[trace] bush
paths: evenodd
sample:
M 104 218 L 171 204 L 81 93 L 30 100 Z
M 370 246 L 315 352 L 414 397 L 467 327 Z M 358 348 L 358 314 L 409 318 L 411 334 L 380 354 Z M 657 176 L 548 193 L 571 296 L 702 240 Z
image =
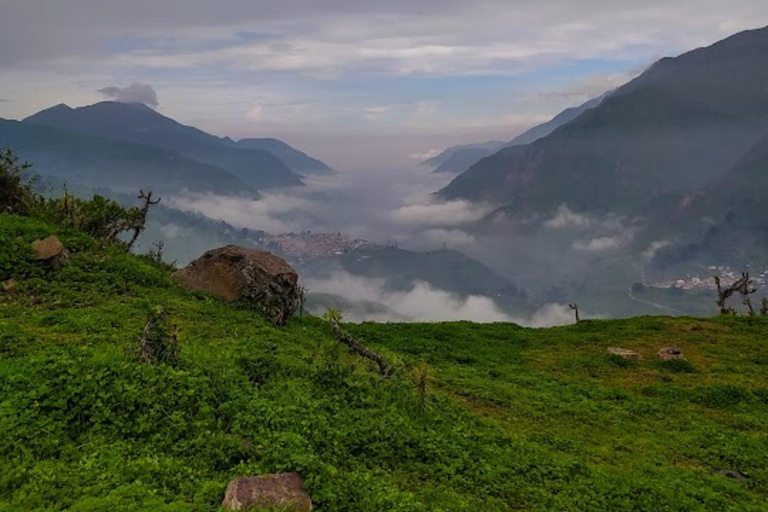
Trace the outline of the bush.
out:
M 61 198 L 51 198 L 41 202 L 34 213 L 35 217 L 50 223 L 84 232 L 95 238 L 114 244 L 122 244 L 119 238 L 121 234 L 143 228 L 145 220 L 142 210 L 136 207 L 126 209 L 116 202 L 99 195 L 94 195 L 92 199 L 88 200 L 77 198 L 66 192 Z
M 98 239 L 121 245 L 120 235 L 130 231 L 133 236 L 127 246 L 130 247 L 145 227 L 147 214 L 150 206 L 157 204 L 159 200 L 152 200 L 152 193 L 145 194 L 142 190 L 139 198 L 145 201 L 142 207 L 125 208 L 116 202 L 96 194 L 89 200 L 77 198 L 65 190 L 62 197 L 47 199 L 33 193 L 34 177 L 29 177 L 31 164 L 19 164 L 19 158 L 10 150 L 6 150 L 0 154 L 0 211 L 35 218 L 51 224 L 80 231 Z
M 34 180 L 27 177 L 30 164 L 20 164 L 19 159 L 9 148 L 7 150 L 0 152 L 0 211 L 8 213 L 27 215 L 34 210 L 41 199 L 33 193 Z
M 688 361 L 684 359 L 669 359 L 671 360 L 661 361 L 657 365 L 663 369 L 664 369 L 674 373 L 692 373 L 696 372 L 696 368 Z

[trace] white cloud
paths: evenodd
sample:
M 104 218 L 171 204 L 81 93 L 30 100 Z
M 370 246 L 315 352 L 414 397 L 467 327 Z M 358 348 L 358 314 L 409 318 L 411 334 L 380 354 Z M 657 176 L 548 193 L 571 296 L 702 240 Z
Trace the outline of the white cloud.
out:
M 459 229 L 450 229 L 435 228 L 426 230 L 421 234 L 429 244 L 435 246 L 446 245 L 447 248 L 454 249 L 476 243 L 476 239 L 471 234 Z
M 167 198 L 169 205 L 182 210 L 196 212 L 216 220 L 223 220 L 232 225 L 239 228 L 246 227 L 250 229 L 261 230 L 276 234 L 303 230 L 308 222 L 306 216 L 311 215 L 305 210 L 311 206 L 311 202 L 303 198 L 287 194 L 274 193 L 265 195 L 259 200 L 212 194 L 188 194 Z
M 409 155 L 411 159 L 415 160 L 420 162 L 437 156 L 443 151 L 439 149 L 431 149 L 424 152 L 413 153 Z
M 498 322 L 511 321 L 510 317 L 500 310 L 493 300 L 487 297 L 473 295 L 465 298 L 433 287 L 425 282 L 414 282 L 410 290 L 405 292 L 387 291 L 384 279 L 374 279 L 357 276 L 344 272 L 339 272 L 326 279 L 308 279 L 304 283 L 311 292 L 319 292 L 333 294 L 351 301 L 370 301 L 382 304 L 395 313 L 394 321 L 405 317 L 418 321 L 439 321 L 468 320 L 478 322 Z M 354 321 L 370 320 L 371 316 L 364 315 L 347 319 Z M 376 315 L 376 320 L 383 320 L 380 315 Z
M 488 205 L 461 200 L 456 201 L 416 204 L 401 207 L 392 213 L 393 218 L 401 224 L 427 226 L 457 226 L 480 220 L 492 210 Z
M 532 327 L 549 327 L 561 325 L 568 325 L 574 323 L 575 319 L 574 313 L 568 305 L 554 304 L 547 304 L 536 311 L 529 320 L 523 320 L 520 324 Z
M 562 204 L 558 209 L 554 217 L 545 222 L 545 226 L 552 228 L 558 228 L 575 227 L 582 228 L 590 226 L 591 221 L 590 217 L 586 215 L 573 212 L 566 204 Z
M 599 237 L 586 241 L 588 242 L 574 242 L 572 245 L 573 249 L 578 251 L 597 252 L 609 250 L 618 248 L 621 244 L 621 240 L 617 237 Z
M 643 257 L 647 260 L 651 260 L 660 249 L 670 246 L 672 242 L 665 240 L 661 241 L 653 241 L 649 246 L 643 253 Z
M 151 85 L 143 83 L 136 82 L 126 87 L 111 86 L 100 89 L 99 93 L 120 103 L 140 103 L 156 109 L 159 105 L 157 93 Z
M 490 297 L 472 295 L 465 298 L 436 288 L 424 282 L 414 282 L 408 291 L 391 291 L 387 289 L 385 279 L 368 278 L 344 272 L 338 272 L 326 279 L 306 279 L 303 284 L 313 293 L 325 293 L 338 296 L 350 302 L 365 301 L 377 303 L 386 307 L 391 313 L 352 311 L 346 312 L 345 319 L 352 322 L 369 321 L 423 321 L 428 322 L 465 320 L 483 323 L 500 322 L 510 322 L 529 327 L 549 327 L 574 323 L 574 313 L 567 305 L 555 304 L 546 304 L 527 317 L 513 317 L 502 311 Z M 600 316 L 588 315 L 593 319 Z M 318 310 L 314 314 L 325 313 Z

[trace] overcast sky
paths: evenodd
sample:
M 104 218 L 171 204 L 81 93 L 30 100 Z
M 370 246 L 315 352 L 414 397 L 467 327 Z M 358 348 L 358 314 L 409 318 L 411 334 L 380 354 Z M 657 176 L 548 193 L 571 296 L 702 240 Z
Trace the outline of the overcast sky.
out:
M 611 0 L 288 0 L 270 1 L 248 0 L 0 0 L 0 117 L 20 118 L 62 101 L 76 107 L 105 99 L 147 102 L 162 113 L 223 136 L 278 136 L 342 168 L 389 160 L 403 161 L 456 142 L 511 138 L 525 128 L 622 83 L 658 58 L 711 43 L 740 30 L 768 25 L 768 3 L 764 0 Z

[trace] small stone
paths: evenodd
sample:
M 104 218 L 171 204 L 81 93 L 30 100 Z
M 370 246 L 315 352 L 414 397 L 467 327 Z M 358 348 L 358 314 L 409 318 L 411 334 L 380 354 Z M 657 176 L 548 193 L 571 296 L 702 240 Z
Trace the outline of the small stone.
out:
M 663 361 L 677 359 L 685 359 L 685 358 L 680 350 L 674 347 L 664 347 L 659 350 L 656 355 L 658 359 Z
M 735 470 L 722 470 L 717 472 L 718 474 L 737 481 L 744 481 L 748 480 L 748 477 L 739 471 Z
M 33 242 L 31 246 L 35 260 L 44 263 L 49 266 L 52 270 L 57 271 L 65 267 L 69 260 L 69 253 L 57 236 L 52 235 L 44 239 Z
M 302 477 L 295 473 L 283 473 L 251 477 L 240 477 L 231 481 L 227 488 L 222 506 L 225 510 L 236 511 L 249 510 L 253 508 L 283 510 L 294 512 L 311 512 L 313 508 L 311 498 L 304 489 Z
M 0 290 L 4 293 L 12 293 L 16 291 L 18 285 L 16 281 L 12 279 L 0 283 Z
M 642 360 L 642 355 L 634 351 L 626 349 L 614 347 L 607 348 L 608 354 L 616 355 L 626 359 L 640 361 Z

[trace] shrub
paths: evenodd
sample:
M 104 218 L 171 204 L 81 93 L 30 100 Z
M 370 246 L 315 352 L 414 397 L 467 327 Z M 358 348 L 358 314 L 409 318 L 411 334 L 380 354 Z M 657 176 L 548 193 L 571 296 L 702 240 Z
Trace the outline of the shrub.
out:
M 165 311 L 162 307 L 155 307 L 151 313 L 148 320 L 139 342 L 139 360 L 143 363 L 151 363 L 155 362 L 175 365 L 179 363 L 180 359 L 180 348 L 178 342 L 175 326 L 171 326 L 167 319 Z
M 0 152 L 0 211 L 10 213 L 26 215 L 33 211 L 40 200 L 33 192 L 34 179 L 28 178 L 28 171 L 31 165 L 19 163 L 19 158 L 8 148 L 7 150 Z
M 671 360 L 661 361 L 657 365 L 663 369 L 664 369 L 674 373 L 692 373 L 696 372 L 696 368 L 688 361 L 684 359 L 669 359 Z

